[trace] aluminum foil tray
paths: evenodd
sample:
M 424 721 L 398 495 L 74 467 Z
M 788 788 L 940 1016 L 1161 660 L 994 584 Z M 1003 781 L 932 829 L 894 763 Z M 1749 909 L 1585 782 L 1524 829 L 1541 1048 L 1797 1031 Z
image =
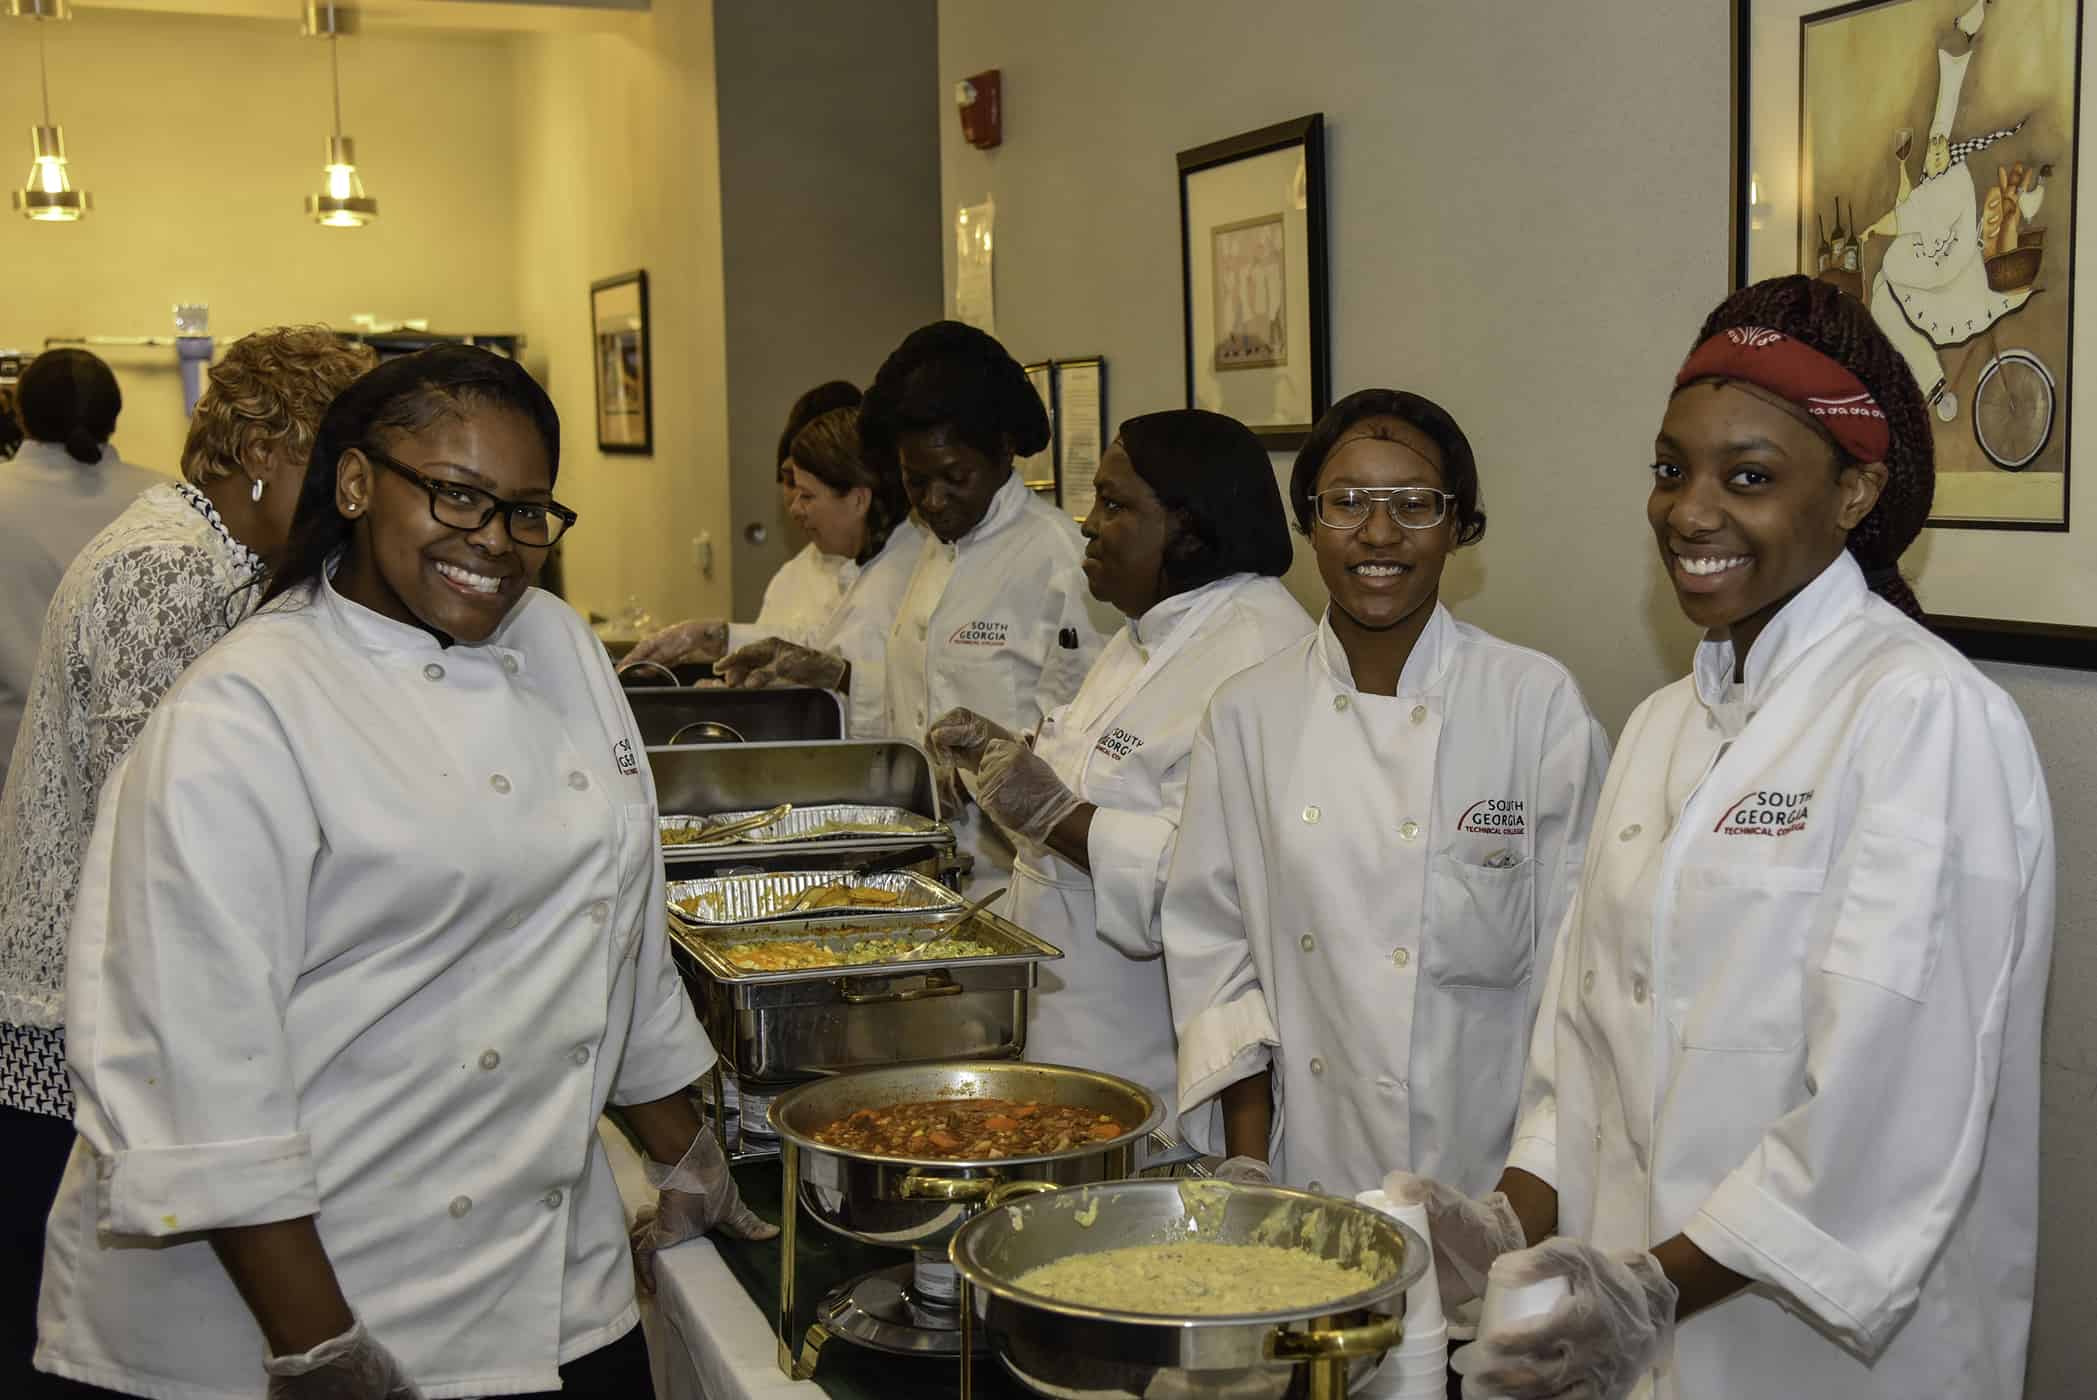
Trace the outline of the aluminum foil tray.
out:
M 672 939 L 716 981 L 736 985 L 781 983 L 939 972 L 948 969 L 1041 961 L 1061 957 L 1061 950 L 1006 920 L 982 912 L 960 924 L 952 921 L 955 910 L 942 917 L 922 911 L 901 919 L 876 921 L 863 916 L 839 916 L 828 910 L 822 918 L 773 922 L 757 928 L 716 925 L 672 924 Z M 753 970 L 736 961 L 737 950 L 779 943 L 815 943 L 840 955 L 838 963 L 778 970 Z M 930 938 L 933 934 L 977 945 L 982 951 L 958 955 L 937 951 L 873 962 L 845 962 L 854 947 L 875 938 L 887 940 Z
M 943 823 L 900 807 L 845 803 L 798 806 L 776 822 L 732 835 L 723 840 L 673 843 L 665 838 L 662 849 L 665 859 L 683 859 L 718 855 L 751 846 L 884 845 L 911 839 L 951 842 L 951 829 Z M 765 808 L 690 816 L 659 816 L 659 831 L 695 825 L 716 826 L 761 815 Z
M 775 923 L 798 928 L 812 920 L 833 920 L 847 916 L 857 923 L 930 925 L 958 919 L 967 906 L 960 896 L 940 883 L 910 871 L 863 874 L 840 871 L 785 871 L 766 873 L 729 875 L 670 882 L 667 887 L 669 911 L 674 922 L 690 927 L 715 927 Z M 895 891 L 900 898 L 893 904 L 836 905 L 790 913 L 784 911 L 807 889 L 834 882 L 859 887 Z M 683 907 L 696 899 L 696 908 Z

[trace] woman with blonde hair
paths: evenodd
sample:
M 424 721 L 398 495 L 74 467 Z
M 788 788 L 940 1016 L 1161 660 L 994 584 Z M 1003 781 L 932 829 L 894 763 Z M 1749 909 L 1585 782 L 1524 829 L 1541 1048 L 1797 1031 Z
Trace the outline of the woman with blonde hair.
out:
M 37 1384 L 31 1365 L 46 1216 L 73 1141 L 73 1103 L 65 1069 L 62 1018 L 66 940 L 98 794 L 159 699 L 194 659 L 255 608 L 271 563 L 283 548 L 317 425 L 335 396 L 375 362 L 372 353 L 320 327 L 260 331 L 235 343 L 211 370 L 183 448 L 183 481 L 152 485 L 82 549 L 67 568 L 52 600 L 29 688 L 19 743 L 0 803 L 0 1131 L 12 1148 L 0 1180 L 0 1393 Z

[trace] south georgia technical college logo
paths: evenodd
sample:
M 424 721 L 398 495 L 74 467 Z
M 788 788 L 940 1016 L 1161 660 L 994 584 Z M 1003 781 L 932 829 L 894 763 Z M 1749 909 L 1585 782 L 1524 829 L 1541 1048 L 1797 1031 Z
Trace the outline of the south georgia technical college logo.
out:
M 961 645 L 991 647 L 1002 647 L 1006 645 L 1009 633 L 1009 625 L 1002 621 L 989 621 L 977 620 L 964 625 L 956 630 L 950 638 L 950 645 Z
M 1457 824 L 1457 831 L 1502 836 L 1520 836 L 1526 834 L 1525 804 L 1521 799 L 1495 798 L 1478 800 L 1465 809 Z
M 1728 805 L 1724 814 L 1713 827 L 1714 835 L 1782 837 L 1804 829 L 1808 819 L 1813 789 L 1789 791 L 1758 789 L 1747 792 Z

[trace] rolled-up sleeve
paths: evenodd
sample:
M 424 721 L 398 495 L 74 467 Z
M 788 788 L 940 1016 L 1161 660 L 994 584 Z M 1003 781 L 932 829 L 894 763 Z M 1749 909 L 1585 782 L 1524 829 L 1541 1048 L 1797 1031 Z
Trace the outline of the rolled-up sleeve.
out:
M 164 705 L 105 789 L 71 929 L 67 993 L 68 1063 L 78 1100 L 77 1127 L 96 1155 L 103 1227 L 117 1234 L 159 1236 L 296 1218 L 318 1210 L 318 1189 L 284 1034 L 284 1012 L 304 954 L 308 882 L 321 838 L 303 776 L 274 720 L 207 698 Z
M 1866 776 L 1854 819 L 1831 868 L 1807 971 L 1805 1097 L 1767 1129 L 1748 1158 L 1724 1177 L 1683 1231 L 1701 1249 L 1729 1268 L 1779 1289 L 1868 1356 L 1884 1343 L 1911 1312 L 1925 1275 L 1969 1204 L 1990 1133 L 2013 973 L 2028 942 L 2043 946 L 2050 917 L 2051 816 L 2035 768 L 1996 748 L 2013 737 L 1975 699 L 1936 682 L 1874 707 L 1883 713 L 1855 768 Z M 2035 788 L 2013 794 L 2006 775 L 2029 767 Z

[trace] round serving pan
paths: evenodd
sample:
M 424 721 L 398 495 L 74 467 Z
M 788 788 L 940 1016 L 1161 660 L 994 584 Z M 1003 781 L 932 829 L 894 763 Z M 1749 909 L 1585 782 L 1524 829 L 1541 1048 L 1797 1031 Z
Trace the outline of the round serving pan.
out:
M 954 1061 L 858 1070 L 800 1085 L 773 1100 L 768 1116 L 775 1133 L 798 1148 L 801 1202 L 827 1228 L 867 1243 L 943 1251 L 953 1233 L 998 1188 L 1018 1180 L 1065 1186 L 1120 1180 L 1134 1170 L 1136 1145 L 1163 1120 L 1163 1109 L 1144 1087 L 1114 1076 L 1074 1067 L 1006 1061 Z M 905 1102 L 986 1097 L 1078 1106 L 1112 1117 L 1127 1128 L 1116 1138 L 1081 1144 L 1058 1153 L 980 1161 L 956 1161 L 875 1156 L 815 1142 L 814 1132 L 860 1109 Z
M 993 1352 L 1016 1378 L 1041 1395 L 1098 1399 L 1193 1395 L 1268 1400 L 1305 1392 L 1307 1362 L 1346 1359 L 1351 1385 L 1369 1375 L 1381 1354 L 1402 1339 L 1403 1292 L 1428 1269 L 1428 1251 L 1418 1235 L 1387 1216 L 1351 1201 L 1289 1189 L 1211 1181 L 1140 1180 L 1034 1194 L 979 1215 L 954 1234 L 949 1255 L 975 1293 L 975 1307 Z M 1084 1306 L 1030 1293 L 1013 1281 L 1030 1268 L 1069 1256 L 1127 1246 L 1185 1241 L 1289 1245 L 1378 1276 L 1377 1286 L 1348 1297 L 1263 1313 L 1188 1318 Z

